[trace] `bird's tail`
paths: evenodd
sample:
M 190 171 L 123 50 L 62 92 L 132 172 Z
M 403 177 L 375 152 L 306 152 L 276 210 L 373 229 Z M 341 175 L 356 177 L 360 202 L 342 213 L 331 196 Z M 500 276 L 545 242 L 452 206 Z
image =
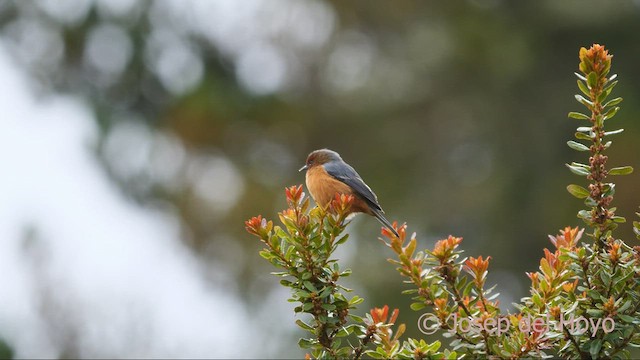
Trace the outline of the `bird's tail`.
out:
M 378 221 L 388 229 L 397 237 L 399 237 L 399 236 L 398 232 L 394 229 L 392 225 L 384 216 L 381 211 L 377 210 L 372 210 L 373 214 Z

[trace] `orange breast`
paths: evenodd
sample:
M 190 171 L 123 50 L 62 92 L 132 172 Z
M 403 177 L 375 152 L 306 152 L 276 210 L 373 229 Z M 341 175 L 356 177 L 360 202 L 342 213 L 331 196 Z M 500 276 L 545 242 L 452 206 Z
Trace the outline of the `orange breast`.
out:
M 314 166 L 307 171 L 306 176 L 306 184 L 309 191 L 317 204 L 325 206 L 333 199 L 336 193 L 343 194 L 354 194 L 350 187 L 341 181 L 337 180 L 327 173 L 325 169 L 321 166 Z

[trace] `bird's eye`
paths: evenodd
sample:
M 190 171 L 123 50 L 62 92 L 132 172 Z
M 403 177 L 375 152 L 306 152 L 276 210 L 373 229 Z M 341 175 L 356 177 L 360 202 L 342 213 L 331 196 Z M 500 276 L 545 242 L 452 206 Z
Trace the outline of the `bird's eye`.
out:
M 312 160 L 311 158 L 308 162 L 308 165 L 312 165 L 314 162 L 313 158 Z

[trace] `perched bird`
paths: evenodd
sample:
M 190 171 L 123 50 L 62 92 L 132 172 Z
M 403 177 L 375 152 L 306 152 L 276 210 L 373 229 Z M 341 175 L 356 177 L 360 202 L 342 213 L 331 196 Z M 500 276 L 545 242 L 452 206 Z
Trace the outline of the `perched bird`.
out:
M 392 226 L 390 222 L 383 216 L 384 212 L 378 202 L 376 195 L 353 168 L 343 160 L 337 152 L 327 149 L 320 149 L 312 152 L 308 155 L 306 163 L 299 171 L 306 170 L 306 184 L 309 191 L 316 203 L 322 206 L 326 206 L 334 197 L 336 193 L 354 195 L 354 201 L 351 207 L 351 213 L 365 213 L 375 217 L 387 228 L 397 236 L 399 236 L 397 232 Z

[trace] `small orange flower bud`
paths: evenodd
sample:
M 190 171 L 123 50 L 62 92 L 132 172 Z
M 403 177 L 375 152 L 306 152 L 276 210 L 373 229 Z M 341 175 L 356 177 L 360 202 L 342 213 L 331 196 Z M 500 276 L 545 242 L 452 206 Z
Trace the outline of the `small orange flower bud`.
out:
M 554 275 L 550 274 L 545 273 L 544 269 L 545 267 L 545 263 L 550 267 L 553 272 L 555 274 L 559 273 L 563 266 L 563 262 L 559 258 L 559 251 L 552 252 L 545 248 L 544 250 L 545 256 L 541 260 L 541 266 L 543 273 L 547 276 Z
M 621 246 L 619 242 L 614 242 L 610 247 L 608 251 L 609 256 L 612 263 L 617 263 L 620 259 L 620 246 Z
M 438 318 L 442 320 L 447 318 L 449 315 L 448 306 L 447 308 L 448 302 L 448 298 L 444 297 L 442 297 L 434 300 L 434 305 Z
M 382 227 L 381 230 L 381 234 L 386 237 L 390 239 L 391 239 L 395 238 L 395 234 L 392 233 L 388 228 L 384 227 Z
M 601 76 L 605 76 L 608 69 L 610 68 L 612 55 L 609 55 L 607 50 L 602 45 L 594 44 L 589 49 L 581 48 L 579 52 L 580 65 L 579 68 L 583 73 L 587 74 L 594 72 Z
M 439 298 L 434 300 L 434 306 L 435 306 L 437 310 L 442 310 L 446 309 L 447 303 L 448 303 L 448 299 L 446 298 Z
M 302 200 L 304 197 L 304 193 L 301 185 L 295 186 L 296 185 L 285 188 L 285 193 L 287 201 L 290 205 L 294 206 L 300 204 Z
M 471 300 L 472 299 L 468 296 L 464 296 L 462 299 L 462 303 L 466 306 L 464 307 L 469 307 Z
M 394 309 L 392 312 L 392 314 L 389 320 L 389 324 L 394 324 L 397 319 L 397 318 L 399 314 L 399 309 Z
M 480 278 L 487 271 L 489 263 L 491 256 L 488 256 L 484 261 L 481 255 L 477 258 L 471 257 L 465 261 L 464 265 L 464 269 L 476 278 Z
M 616 310 L 615 301 L 613 297 L 614 296 L 611 296 L 606 303 L 603 304 L 603 308 L 608 315 L 616 315 Z
M 573 282 L 566 282 L 562 284 L 562 286 L 563 290 L 567 293 L 572 293 L 575 289 L 577 285 L 578 281 L 577 279 Z
M 350 208 L 354 200 L 354 195 L 336 193 L 334 199 L 330 202 L 330 207 L 333 212 L 337 214 L 345 214 Z
M 557 250 L 561 248 L 573 249 L 575 248 L 583 233 L 585 229 L 578 229 L 578 227 L 573 228 L 565 227 L 565 229 L 560 231 L 560 235 L 553 236 L 549 235 L 549 238 Z
M 389 308 L 388 305 L 385 305 L 381 308 L 377 308 L 377 307 L 370 310 L 370 313 L 375 324 L 376 323 L 385 323 L 387 319 L 388 315 Z
M 454 237 L 450 235 L 447 239 L 444 239 L 437 241 L 433 251 L 432 250 L 432 255 L 438 259 L 443 264 L 447 262 L 453 253 L 453 252 L 461 242 L 463 238 Z
M 261 235 L 263 229 L 267 227 L 267 223 L 266 219 L 263 219 L 261 215 L 256 216 L 258 217 L 253 217 L 245 222 L 245 229 L 250 233 L 254 235 L 259 236 Z

